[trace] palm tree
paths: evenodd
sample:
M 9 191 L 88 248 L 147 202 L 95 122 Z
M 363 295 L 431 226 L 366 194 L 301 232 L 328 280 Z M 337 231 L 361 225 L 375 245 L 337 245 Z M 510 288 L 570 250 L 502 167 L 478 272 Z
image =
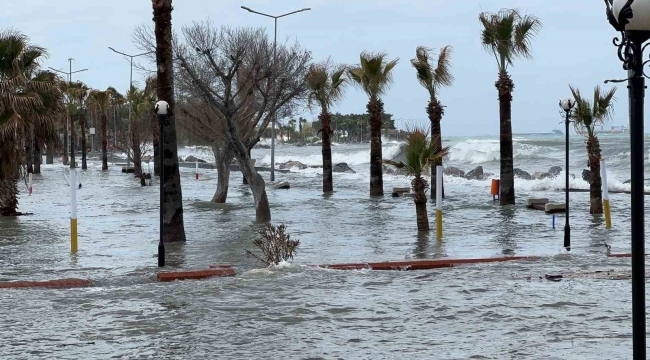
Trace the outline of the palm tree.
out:
M 294 134 L 295 136 L 296 128 L 295 130 L 296 124 L 296 120 L 294 119 L 290 119 L 292 120 L 289 120 L 288 124 L 291 131 L 289 134 L 289 140 L 294 140 L 293 137 Z
M 57 86 L 57 77 L 53 73 L 40 70 L 39 62 L 47 56 L 45 49 L 30 44 L 28 38 L 24 35 L 12 30 L 0 32 L 0 216 L 21 215 L 17 211 L 18 179 L 21 160 L 25 154 L 23 149 L 19 146 L 32 130 L 37 129 L 34 136 L 41 136 L 51 144 L 56 144 L 52 141 L 56 136 L 56 121 L 62 110 L 61 95 Z
M 416 76 L 421 85 L 429 92 L 429 101 L 426 109 L 431 125 L 431 137 L 437 140 L 435 144 L 437 150 L 442 149 L 441 132 L 441 120 L 444 113 L 444 108 L 438 98 L 438 90 L 442 87 L 451 86 L 454 79 L 450 72 L 450 58 L 452 50 L 451 46 L 445 46 L 439 52 L 436 64 L 432 64 L 428 59 L 431 54 L 431 50 L 425 47 L 421 46 L 416 49 L 416 58 L 411 60 L 411 64 L 416 70 Z M 435 198 L 436 194 L 436 176 L 435 167 L 442 164 L 442 159 L 441 157 L 431 164 L 431 198 Z M 443 183 L 442 196 L 444 199 L 444 185 Z
M 77 82 L 67 83 L 66 90 L 67 95 L 72 101 L 73 106 L 69 108 L 72 115 L 74 108 L 76 110 L 81 130 L 82 164 L 82 169 L 87 169 L 86 162 L 86 153 L 85 148 L 86 144 L 85 135 L 85 120 L 83 104 L 89 92 L 89 88 L 82 82 L 78 81 Z M 75 168 L 75 156 L 76 130 L 75 117 L 71 115 L 70 128 L 71 137 L 70 150 L 70 168 Z
M 102 171 L 108 171 L 107 148 L 108 144 L 107 135 L 107 122 L 108 110 L 111 104 L 112 95 L 116 92 L 114 88 L 110 87 L 103 91 L 93 90 L 90 94 L 90 98 L 94 107 L 100 112 L 100 128 L 102 140 L 101 139 L 102 149 Z
M 602 197 L 602 181 L 600 173 L 601 148 L 595 132 L 595 127 L 604 123 L 611 119 L 616 88 L 613 88 L 606 93 L 598 86 L 594 87 L 593 103 L 582 96 L 579 89 L 570 86 L 571 91 L 575 100 L 575 106 L 571 114 L 577 132 L 586 135 L 586 144 L 588 156 L 588 164 L 590 168 L 591 175 L 590 190 L 590 214 L 603 214 Z
M 413 197 L 416 208 L 417 226 L 419 231 L 429 231 L 429 226 L 428 217 L 426 208 L 427 200 L 426 192 L 428 188 L 428 182 L 421 176 L 427 167 L 447 154 L 448 148 L 437 149 L 437 144 L 438 140 L 433 135 L 431 140 L 428 139 L 428 131 L 416 128 L 409 135 L 404 152 L 405 154 L 405 162 L 397 162 L 389 160 L 382 161 L 399 168 L 404 168 L 407 174 L 414 177 L 411 183 L 413 190 Z
M 318 132 L 322 132 L 323 181 L 323 193 L 333 192 L 332 157 L 331 144 L 332 140 L 331 115 L 329 108 L 342 98 L 344 89 L 347 82 L 345 76 L 346 66 L 334 66 L 328 61 L 320 63 L 311 65 L 305 80 L 309 90 L 309 103 L 310 107 L 315 101 L 321 108 L 321 112 L 319 115 L 319 120 L 322 127 Z
M 381 115 L 383 112 L 383 103 L 380 97 L 387 91 L 393 80 L 392 75 L 392 71 L 399 61 L 399 58 L 389 61 L 386 59 L 388 55 L 384 53 L 378 53 L 362 52 L 360 56 L 360 64 L 348 70 L 349 76 L 357 86 L 358 86 L 368 95 L 369 99 L 367 106 L 367 110 L 369 115 L 371 146 L 370 153 L 370 196 L 383 196 L 383 178 L 381 128 Z
M 169 104 L 168 115 L 165 120 L 163 151 L 162 157 L 168 159 L 161 162 L 161 166 L 164 170 L 164 189 L 163 200 L 166 213 L 171 215 L 165 217 L 162 230 L 164 242 L 186 241 L 184 228 L 182 194 L 178 161 L 175 119 L 174 112 L 175 106 L 173 90 L 173 64 L 171 19 L 172 11 L 172 0 L 151 0 L 153 11 L 154 31 L 156 43 L 157 86 L 156 90 L 158 100 L 164 100 Z
M 511 112 L 512 92 L 514 88 L 514 84 L 508 72 L 508 66 L 513 65 L 514 59 L 518 57 L 531 58 L 531 41 L 542 25 L 539 19 L 531 15 L 520 15 L 518 11 L 513 9 L 504 9 L 495 14 L 483 12 L 479 15 L 479 20 L 483 27 L 481 35 L 481 41 L 485 50 L 494 56 L 498 65 L 499 75 L 495 86 L 498 92 L 500 120 L 500 205 L 515 204 L 514 174 Z

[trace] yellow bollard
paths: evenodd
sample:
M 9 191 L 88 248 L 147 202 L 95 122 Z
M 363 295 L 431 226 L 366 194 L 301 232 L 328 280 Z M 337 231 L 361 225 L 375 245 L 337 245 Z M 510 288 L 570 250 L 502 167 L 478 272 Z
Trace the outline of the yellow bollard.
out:
M 77 228 L 77 215 L 76 202 L 77 180 L 77 174 L 75 170 L 71 168 L 70 173 L 70 179 L 71 201 L 71 214 L 70 218 L 71 234 L 71 253 L 76 254 L 78 249 Z
M 602 184 L 602 188 L 603 204 L 606 223 L 606 229 L 610 229 L 612 225 L 611 220 L 610 206 L 608 192 L 608 187 L 606 169 L 605 161 L 601 158 L 600 163 L 601 176 Z
M 439 164 L 436 168 L 436 227 L 437 239 L 442 239 L 442 214 L 441 203 L 442 205 L 443 169 Z

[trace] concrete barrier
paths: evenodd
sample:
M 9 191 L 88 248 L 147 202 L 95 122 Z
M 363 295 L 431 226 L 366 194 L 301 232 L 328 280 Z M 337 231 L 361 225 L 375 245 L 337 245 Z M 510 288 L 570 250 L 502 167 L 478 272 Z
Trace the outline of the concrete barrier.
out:
M 16 281 L 0 282 L 0 289 L 5 288 L 64 288 L 85 287 L 89 286 L 93 283 L 87 279 L 76 279 L 72 278 L 70 279 L 65 279 L 42 281 Z

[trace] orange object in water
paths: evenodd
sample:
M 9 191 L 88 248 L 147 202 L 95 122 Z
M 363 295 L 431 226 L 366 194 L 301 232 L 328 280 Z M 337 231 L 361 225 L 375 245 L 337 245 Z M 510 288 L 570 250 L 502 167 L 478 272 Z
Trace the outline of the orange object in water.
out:
M 492 179 L 491 188 L 491 195 L 499 195 L 500 180 L 496 179 Z

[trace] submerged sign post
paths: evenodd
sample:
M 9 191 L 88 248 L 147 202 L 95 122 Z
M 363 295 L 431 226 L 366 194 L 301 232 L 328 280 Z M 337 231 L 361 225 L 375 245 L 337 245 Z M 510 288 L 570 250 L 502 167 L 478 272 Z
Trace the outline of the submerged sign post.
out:
M 71 229 L 71 253 L 76 254 L 78 249 L 77 238 L 77 206 L 76 202 L 77 180 L 77 175 L 76 170 L 72 169 L 70 171 L 70 183 L 71 205 L 70 225 Z

